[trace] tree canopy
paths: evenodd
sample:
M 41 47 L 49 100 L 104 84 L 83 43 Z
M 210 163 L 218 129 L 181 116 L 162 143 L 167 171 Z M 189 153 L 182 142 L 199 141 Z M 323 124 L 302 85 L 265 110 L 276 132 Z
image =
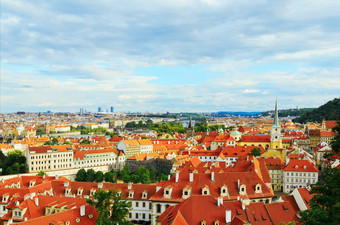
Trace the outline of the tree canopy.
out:
M 89 204 L 95 207 L 99 215 L 98 216 L 96 222 L 97 225 L 113 225 L 111 224 L 127 225 L 131 224 L 127 219 L 128 214 L 131 209 L 131 202 L 121 199 L 121 195 L 117 191 L 113 190 L 108 190 L 98 189 L 93 196 L 93 197 L 86 200 Z
M 301 220 L 303 224 L 310 225 L 317 225 L 322 224 L 335 225 L 339 223 L 340 219 L 340 169 L 326 167 L 323 171 L 318 182 L 312 186 L 311 192 L 315 194 L 308 204 L 312 207 L 311 208 L 301 213 Z
M 26 158 L 21 151 L 17 150 L 13 150 L 15 151 L 8 152 L 7 156 L 3 157 L 0 157 L 1 161 L 2 171 L 2 175 L 14 174 L 23 173 L 27 173 L 28 171 L 28 166 L 26 163 Z
M 261 149 L 258 147 L 256 147 L 250 150 L 252 151 L 248 154 L 250 155 L 255 156 L 260 156 L 261 154 Z

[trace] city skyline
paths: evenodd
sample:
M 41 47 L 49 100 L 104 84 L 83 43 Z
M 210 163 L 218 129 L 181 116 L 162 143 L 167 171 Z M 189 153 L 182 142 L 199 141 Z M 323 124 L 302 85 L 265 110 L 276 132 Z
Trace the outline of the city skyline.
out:
M 143 112 L 205 112 L 228 111 L 261 111 L 272 110 L 275 98 L 278 97 L 279 109 L 317 107 L 339 96 L 340 25 L 336 23 L 340 18 L 339 8 L 340 2 L 332 1 L 289 1 L 281 2 L 251 1 L 241 1 L 233 2 L 212 0 L 198 1 L 150 1 L 141 5 L 139 1 L 112 3 L 105 0 L 85 3 L 64 1 L 47 2 L 3 0 L 1 4 L 1 112 L 32 111 L 62 111 L 79 112 L 80 107 L 95 112 L 99 106 L 108 107 L 112 104 L 118 112 L 136 111 Z

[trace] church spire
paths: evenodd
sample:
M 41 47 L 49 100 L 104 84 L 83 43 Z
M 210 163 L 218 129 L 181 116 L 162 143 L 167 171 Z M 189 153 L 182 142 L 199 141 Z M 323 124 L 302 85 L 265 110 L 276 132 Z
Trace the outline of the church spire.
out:
M 277 108 L 277 100 L 276 98 L 275 107 L 274 118 L 273 127 L 279 127 L 278 111 Z

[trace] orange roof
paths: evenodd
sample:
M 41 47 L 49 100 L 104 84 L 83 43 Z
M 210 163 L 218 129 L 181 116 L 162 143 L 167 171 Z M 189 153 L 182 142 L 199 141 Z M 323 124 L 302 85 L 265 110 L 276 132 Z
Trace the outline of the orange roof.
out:
M 284 170 L 285 171 L 291 171 L 308 172 L 317 172 L 319 171 L 315 165 L 308 160 L 301 160 L 291 159 L 288 164 Z

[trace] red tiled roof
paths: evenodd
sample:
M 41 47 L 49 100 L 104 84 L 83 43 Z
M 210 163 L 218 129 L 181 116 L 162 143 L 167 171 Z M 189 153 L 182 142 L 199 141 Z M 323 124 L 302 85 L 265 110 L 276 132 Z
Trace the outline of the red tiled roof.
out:
M 270 135 L 242 135 L 241 137 L 241 141 L 244 142 L 270 142 Z
M 284 170 L 285 171 L 291 171 L 308 172 L 317 172 L 319 171 L 315 165 L 308 160 L 299 160 L 291 159 L 288 164 Z
M 298 188 L 298 191 L 308 209 L 310 209 L 309 201 L 310 201 L 315 194 L 310 194 L 306 188 Z
M 327 129 L 331 129 L 337 125 L 336 121 L 337 122 L 336 120 L 327 120 L 329 121 L 325 121 L 325 124 Z

